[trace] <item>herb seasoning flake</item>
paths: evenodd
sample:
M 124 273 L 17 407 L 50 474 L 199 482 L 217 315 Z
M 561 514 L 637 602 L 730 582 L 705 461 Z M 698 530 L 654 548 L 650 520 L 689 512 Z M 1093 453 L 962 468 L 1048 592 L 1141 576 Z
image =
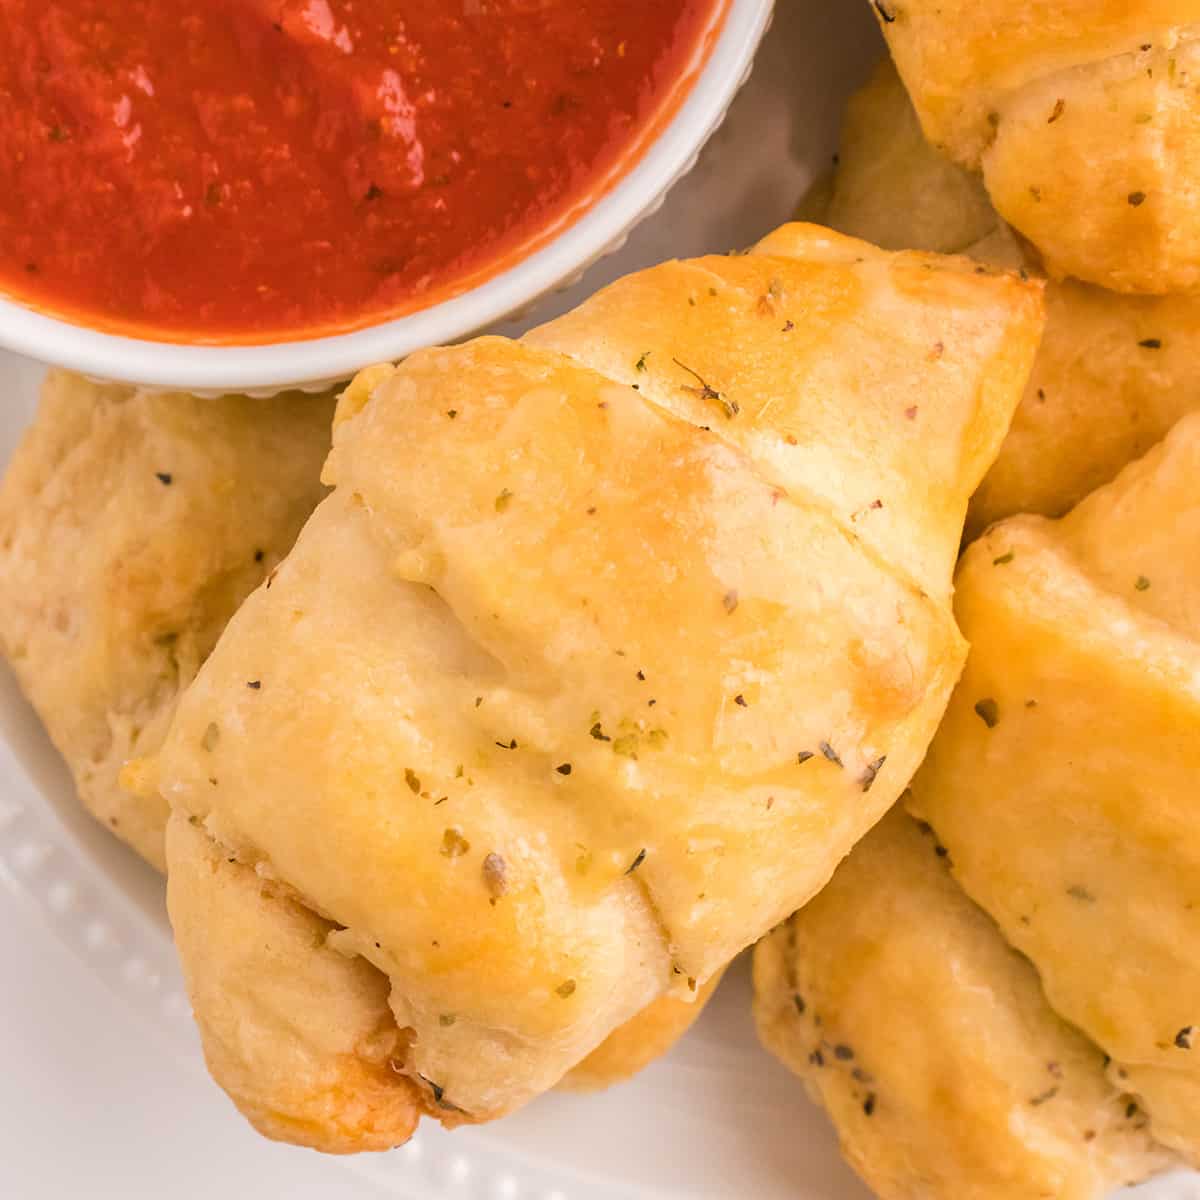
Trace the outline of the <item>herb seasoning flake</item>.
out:
M 457 827 L 449 827 L 444 832 L 441 848 L 441 855 L 452 859 L 457 858 L 467 853 L 470 848 L 470 844 Z
M 859 781 L 863 792 L 866 793 L 870 791 L 880 771 L 886 762 L 886 755 L 880 757 L 876 760 L 868 765 L 865 770 Z
M 673 362 L 697 381 L 698 386 L 683 385 L 683 389 L 698 396 L 705 401 L 714 401 L 718 403 L 727 419 L 731 419 L 739 414 L 740 407 L 737 401 L 728 398 L 718 390 L 712 387 L 700 374 L 673 357 Z

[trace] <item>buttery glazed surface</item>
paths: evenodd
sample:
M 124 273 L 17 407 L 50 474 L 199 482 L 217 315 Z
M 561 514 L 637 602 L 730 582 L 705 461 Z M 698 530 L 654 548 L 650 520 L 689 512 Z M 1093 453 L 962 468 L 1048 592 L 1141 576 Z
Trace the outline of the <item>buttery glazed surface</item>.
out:
M 893 55 L 930 139 L 965 166 L 982 170 L 997 210 L 1036 244 L 1054 276 L 1072 276 L 1119 291 L 1159 295 L 1200 289 L 1200 10 L 1194 0 L 1008 0 L 982 5 L 966 0 L 888 0 L 875 6 Z
M 912 786 L 911 809 L 931 823 L 950 853 L 957 879 L 1039 970 L 1051 1004 L 1113 1056 L 1113 1079 L 1144 1101 L 1155 1137 L 1200 1164 L 1200 854 L 1193 831 L 1200 752 L 1200 599 L 1194 555 L 1200 532 L 1195 482 L 1200 475 L 1200 414 L 1184 419 L 1165 442 L 1058 522 L 1023 516 L 997 525 L 968 551 L 959 573 L 956 611 L 972 647 L 968 666 L 925 764 Z
M 271 581 L 244 604 L 180 707 L 162 755 L 145 773 L 176 810 L 178 854 L 194 862 L 194 829 L 209 835 L 226 867 L 254 871 L 336 928 L 281 964 L 179 940 L 213 1072 L 265 1131 L 331 1149 L 360 1149 L 405 1137 L 418 1107 L 451 1122 L 499 1117 L 552 1085 L 617 1027 L 664 993 L 686 996 L 825 883 L 838 860 L 894 800 L 923 755 L 965 654 L 949 612 L 950 574 L 968 496 L 994 454 L 1031 362 L 1042 319 L 1037 285 L 924 255 L 890 255 L 811 227 L 788 226 L 747 256 L 666 265 L 619 282 L 577 312 L 517 343 L 491 338 L 364 372 L 342 400 L 326 480 L 335 486 Z M 320 1083 L 306 1099 L 276 1088 L 298 1035 L 322 1019 L 321 981 L 279 1015 L 272 983 L 325 958 L 323 945 L 367 960 L 390 980 L 389 1006 L 400 1035 L 392 1085 L 410 1099 L 352 1124 L 313 1116 L 331 1090 L 349 1096 L 378 1046 L 357 1050 L 342 1085 L 337 1056 L 314 1047 Z M 199 871 L 170 895 L 176 929 L 193 928 L 208 876 Z M 363 1005 L 362 1028 L 378 1026 L 378 1000 L 351 989 Z M 244 915 L 266 927 L 284 913 L 263 905 Z M 285 1028 L 292 1048 L 270 1050 Z
M 1200 406 L 1200 359 L 1194 351 L 1200 334 L 1200 296 L 1132 296 L 1067 279 L 1047 285 L 1047 328 L 1026 392 L 1000 454 L 971 502 L 967 533 L 972 537 L 994 521 L 1023 511 L 1058 517 L 1162 439 L 1180 418 Z M 981 182 L 936 152 L 925 138 L 893 66 L 885 60 L 867 86 L 851 100 L 844 122 L 839 166 L 834 176 L 804 202 L 806 216 L 890 249 L 907 248 L 969 254 L 985 262 L 1038 268 L 1037 254 L 1006 227 L 988 201 Z
M 577 0 L 534 4 L 524 0 L 201 0 L 182 9 L 155 0 L 0 0 L 0 158 L 8 184 L 0 198 L 0 288 L 41 307 L 101 327 L 169 340 L 260 341 L 344 331 L 426 306 L 492 274 L 590 204 L 637 155 L 687 85 L 725 8 L 716 0 Z
M 896 808 L 862 841 L 819 896 L 755 948 L 755 1012 L 762 1041 L 798 1074 L 835 1123 L 846 1157 L 882 1200 L 1101 1200 L 1114 1188 L 1140 1181 L 1167 1165 L 1170 1157 L 1150 1140 L 1143 1111 L 1104 1077 L 1104 1054 L 1051 1011 L 1031 964 L 1008 946 L 993 922 L 966 897 L 949 873 L 945 853 L 930 832 Z

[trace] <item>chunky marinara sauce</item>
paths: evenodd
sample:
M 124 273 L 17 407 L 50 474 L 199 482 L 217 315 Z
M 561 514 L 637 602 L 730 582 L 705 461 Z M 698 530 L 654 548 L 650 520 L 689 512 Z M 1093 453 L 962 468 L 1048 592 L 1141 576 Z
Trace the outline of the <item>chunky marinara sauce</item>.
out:
M 42 308 L 101 326 L 169 340 L 258 341 L 347 330 L 427 305 L 493 273 L 600 194 L 641 145 L 711 36 L 720 0 L 0 0 L 0 289 Z

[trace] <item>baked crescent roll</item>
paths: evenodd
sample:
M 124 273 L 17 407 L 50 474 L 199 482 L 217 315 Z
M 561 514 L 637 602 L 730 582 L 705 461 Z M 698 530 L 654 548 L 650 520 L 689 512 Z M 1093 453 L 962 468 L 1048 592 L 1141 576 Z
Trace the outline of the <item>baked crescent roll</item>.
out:
M 929 139 L 964 166 L 980 169 L 997 210 L 1039 248 L 1052 275 L 1076 277 L 1116 291 L 1159 294 L 1200 290 L 1200 12 L 1194 0 L 1005 0 L 985 6 L 966 0 L 876 0 L 874 8 Z
M 802 209 L 813 221 L 890 250 L 918 249 L 948 254 L 965 253 L 995 233 L 1003 225 L 980 179 L 946 157 L 926 139 L 915 110 L 890 57 L 880 61 L 866 84 L 849 98 L 843 118 L 835 168 L 804 199 Z
M 267 401 L 238 397 L 156 396 L 55 371 L 47 377 L 37 415 L 0 491 L 0 638 L 45 723 L 75 771 L 82 797 L 99 819 L 161 870 L 165 868 L 163 840 L 169 808 L 157 793 L 132 794 L 117 783 L 125 760 L 158 749 L 180 690 L 193 676 L 236 606 L 278 562 L 325 491 L 318 479 L 329 446 L 334 397 L 290 395 Z M 638 1071 L 684 1033 L 700 1007 L 665 998 L 612 1035 L 579 1070 L 581 1085 L 604 1086 Z M 205 919 L 191 927 L 204 953 L 219 952 L 204 939 Z M 291 1063 L 285 1069 L 294 1089 L 303 1076 Z M 361 960 L 346 970 L 351 978 L 367 970 Z
M 169 906 L 177 929 L 204 928 L 212 950 L 180 935 L 182 961 L 212 1072 L 264 1132 L 335 1150 L 365 1149 L 407 1132 L 420 1109 L 450 1124 L 500 1117 L 555 1084 L 619 1026 L 665 995 L 689 1000 L 730 958 L 819 890 L 852 844 L 888 809 L 922 758 L 966 653 L 950 612 L 951 571 L 968 497 L 994 455 L 1033 358 L 1042 320 L 1039 285 L 929 255 L 892 255 L 810 226 L 783 228 L 747 255 L 668 264 L 621 280 L 574 313 L 518 342 L 489 337 L 362 373 L 341 399 L 325 479 L 334 486 L 277 572 L 241 607 L 180 704 L 161 755 L 138 772 L 174 809 L 170 855 L 195 856 L 183 825 L 211 839 L 210 861 L 252 872 L 261 884 L 228 905 L 240 952 L 226 956 L 224 923 L 200 893 L 218 882 L 199 870 L 169 884 Z M 398 1034 L 387 1103 L 356 1098 L 379 1043 L 327 1045 L 320 998 L 331 986 L 353 993 L 357 1029 L 378 1030 L 384 992 Z M 387 988 L 334 983 L 331 954 L 366 960 Z M 298 1039 L 314 1060 L 298 1091 L 282 1085 Z M 314 998 L 279 1015 L 274 983 Z M 301 908 L 311 914 L 311 937 L 280 941 Z
M 1099 1200 L 1119 1185 L 1138 1182 L 1166 1165 L 1169 1157 L 1149 1138 L 1143 1113 L 1105 1079 L 1103 1052 L 1055 1015 L 1044 998 L 1037 974 L 953 881 L 934 837 L 897 808 L 863 839 L 818 897 L 757 945 L 754 957 L 755 1017 L 764 1045 L 801 1077 L 812 1097 L 829 1111 L 850 1164 L 883 1200 Z
M 964 887 L 1039 970 L 1051 1004 L 1113 1057 L 1110 1073 L 1119 1086 L 1142 1097 L 1156 1138 L 1200 1164 L 1200 842 L 1195 835 L 1196 780 L 1200 771 L 1200 579 L 1195 566 L 1200 537 L 1200 414 L 1185 418 L 1165 442 L 1058 522 L 1023 516 L 999 524 L 968 550 L 959 573 L 956 612 L 972 646 L 968 666 L 925 765 L 912 786 L 911 808 L 934 826 Z
M 134 798 L 120 789 L 117 778 L 126 759 L 156 751 L 165 733 L 179 692 L 190 681 L 235 609 L 282 557 L 320 498 L 319 468 L 328 448 L 334 397 L 290 394 L 263 401 L 235 395 L 210 400 L 93 383 L 65 371 L 52 371 L 45 381 L 37 413 L 0 484 L 0 647 L 72 772 L 83 803 L 101 822 L 162 870 L 166 802 L 152 794 Z
M 1046 333 L 1027 390 L 996 462 L 972 500 L 967 526 L 971 537 L 996 520 L 1021 512 L 1060 516 L 1160 440 L 1182 416 L 1200 406 L 1200 357 L 1193 352 L 1200 334 L 1200 296 L 1130 297 L 1070 280 L 1048 284 Z M 1002 223 L 972 175 L 950 163 L 927 143 L 892 63 L 883 62 L 868 85 L 850 103 L 844 124 L 839 166 L 823 197 L 810 196 L 808 212 L 836 229 L 890 247 L 967 253 L 992 265 L 1039 267 L 1036 255 Z

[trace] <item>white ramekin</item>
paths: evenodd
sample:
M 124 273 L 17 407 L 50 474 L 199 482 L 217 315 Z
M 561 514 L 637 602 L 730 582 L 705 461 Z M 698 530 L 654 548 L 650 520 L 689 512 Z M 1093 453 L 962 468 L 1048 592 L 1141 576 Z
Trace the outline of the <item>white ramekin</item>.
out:
M 313 387 L 348 377 L 365 364 L 397 359 L 420 347 L 453 342 L 525 309 L 543 295 L 578 278 L 592 262 L 620 246 L 633 227 L 660 205 L 670 186 L 693 167 L 700 150 L 723 119 L 734 96 L 747 78 L 759 43 L 770 22 L 774 0 L 729 0 L 724 25 L 688 95 L 642 156 L 609 192 L 542 248 L 469 291 L 415 313 L 347 334 L 260 345 L 207 346 L 160 342 L 101 332 L 31 310 L 0 296 L 0 346 L 48 364 L 68 367 L 90 376 L 195 392 L 271 392 L 287 387 Z

